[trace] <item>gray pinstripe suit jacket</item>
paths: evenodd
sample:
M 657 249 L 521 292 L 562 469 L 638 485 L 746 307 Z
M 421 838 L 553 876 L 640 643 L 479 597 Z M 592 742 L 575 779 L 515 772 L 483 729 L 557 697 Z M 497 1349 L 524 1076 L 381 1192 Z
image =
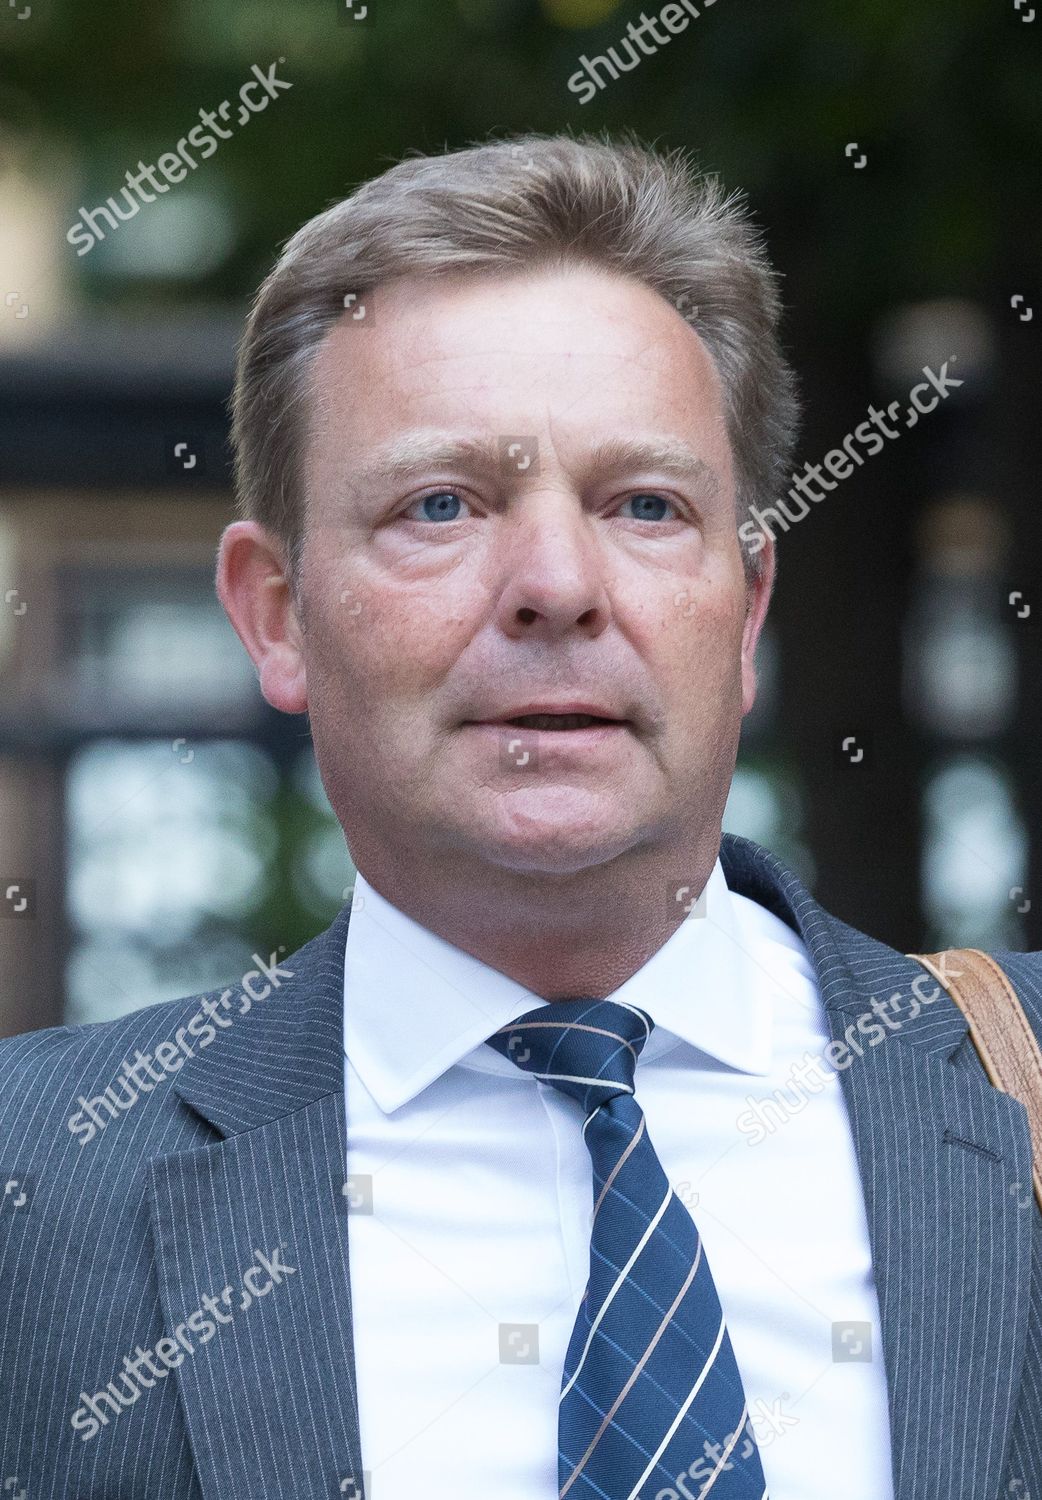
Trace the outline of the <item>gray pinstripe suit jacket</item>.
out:
M 44 1500 L 305 1500 L 357 1494 L 363 1464 L 358 1431 L 348 1264 L 342 1057 L 343 953 L 349 907 L 328 928 L 283 963 L 295 976 L 84 1145 L 67 1124 L 79 1097 L 100 1095 L 135 1049 L 151 1053 L 197 1010 L 200 997 L 158 1005 L 108 1024 L 29 1033 L 0 1044 L 0 1181 L 19 1183 L 0 1202 L 0 1496 Z M 1042 1495 L 1042 1220 L 1029 1196 L 1031 1150 L 1024 1108 L 987 1084 L 958 1011 L 945 995 L 913 1008 L 910 983 L 924 972 L 915 962 L 830 916 L 774 856 L 751 842 L 727 835 L 720 850 L 729 886 L 769 907 L 798 931 L 809 948 L 835 1038 L 866 1012 L 873 997 L 904 996 L 889 1012 L 901 1024 L 841 1073 L 861 1170 L 879 1293 L 898 1500 L 1039 1500 Z M 165 1335 L 170 1345 L 151 1360 L 157 1378 L 113 1413 L 90 1439 L 72 1413 L 121 1374 L 124 1356 L 154 1349 Z M 999 954 L 1036 1028 L 1042 1030 L 1042 954 Z M 273 1284 L 254 1272 L 254 1297 L 241 1290 L 244 1272 L 277 1248 L 288 1271 Z M 201 1309 L 228 1285 L 234 1289 L 204 1341 Z

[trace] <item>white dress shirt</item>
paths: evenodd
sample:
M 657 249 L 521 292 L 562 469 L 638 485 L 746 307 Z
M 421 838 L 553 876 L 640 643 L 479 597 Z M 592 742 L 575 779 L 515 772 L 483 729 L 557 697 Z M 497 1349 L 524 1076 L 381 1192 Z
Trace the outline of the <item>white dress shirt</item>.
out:
M 417 1494 L 503 1500 L 557 1500 L 557 1407 L 565 1354 L 588 1276 L 593 1174 L 578 1104 L 485 1045 L 487 1035 L 541 1003 L 539 996 L 422 927 L 383 898 L 358 874 L 345 954 L 345 1086 L 351 1211 L 349 1246 L 362 1453 L 369 1500 L 413 1500 Z M 840 1080 L 823 1065 L 812 1088 L 792 1088 L 792 1065 L 820 1056 L 829 1038 L 812 965 L 800 937 L 762 906 L 729 890 L 718 859 L 696 910 L 634 975 L 609 996 L 644 1008 L 657 1023 L 637 1062 L 636 1093 L 664 1171 L 699 1226 L 742 1376 L 771 1500 L 893 1500 L 885 1376 L 863 1197 Z M 772 1131 L 748 1129 L 750 1102 L 775 1096 L 792 1102 Z M 644 1486 L 646 1500 L 696 1496 L 705 1467 L 677 1488 Z M 836 1333 L 842 1360 L 834 1363 L 834 1323 L 870 1325 Z

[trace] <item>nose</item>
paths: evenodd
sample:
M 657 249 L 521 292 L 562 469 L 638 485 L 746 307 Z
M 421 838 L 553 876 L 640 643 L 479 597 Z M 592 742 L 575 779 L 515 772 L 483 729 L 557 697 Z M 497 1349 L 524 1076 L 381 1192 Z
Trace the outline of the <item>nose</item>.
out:
M 549 639 L 576 629 L 592 638 L 607 626 L 611 613 L 605 573 L 607 560 L 596 528 L 578 496 L 564 488 L 555 488 L 529 494 L 518 504 L 516 516 L 504 533 L 503 582 L 499 603 L 499 621 L 504 632 L 517 638 Z

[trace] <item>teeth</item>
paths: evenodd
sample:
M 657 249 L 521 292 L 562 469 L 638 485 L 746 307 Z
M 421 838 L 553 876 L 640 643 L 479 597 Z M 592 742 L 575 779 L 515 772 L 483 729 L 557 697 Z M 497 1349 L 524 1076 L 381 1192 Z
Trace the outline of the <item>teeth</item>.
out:
M 517 726 L 537 730 L 562 730 L 579 729 L 605 723 L 610 721 L 596 716 L 580 714 L 532 714 L 518 717 L 508 722 Z

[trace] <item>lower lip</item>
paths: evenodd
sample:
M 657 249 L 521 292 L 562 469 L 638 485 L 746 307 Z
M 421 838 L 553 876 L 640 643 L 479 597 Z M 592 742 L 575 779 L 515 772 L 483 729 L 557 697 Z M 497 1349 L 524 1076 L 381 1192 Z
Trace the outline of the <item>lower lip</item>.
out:
M 520 738 L 525 745 L 533 739 L 538 750 L 551 747 L 555 749 L 569 745 L 578 749 L 588 749 L 609 743 L 629 731 L 631 726 L 625 722 L 602 724 L 579 729 L 561 730 L 532 729 L 503 723 L 482 721 L 468 723 L 464 727 L 482 731 L 504 745 L 512 738 Z

